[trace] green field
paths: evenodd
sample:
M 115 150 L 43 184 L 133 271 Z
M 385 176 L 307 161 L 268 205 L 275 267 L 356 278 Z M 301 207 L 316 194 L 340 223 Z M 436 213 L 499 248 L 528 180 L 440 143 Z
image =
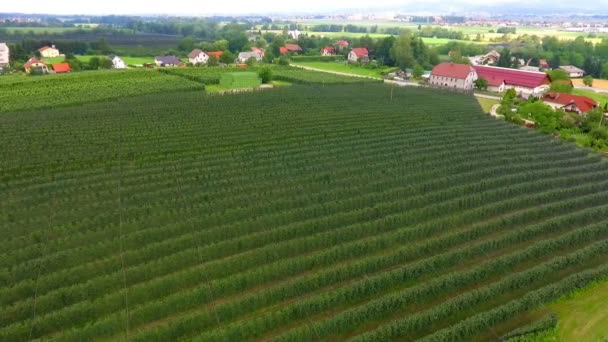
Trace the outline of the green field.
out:
M 388 72 L 394 70 L 395 68 L 367 69 L 361 66 L 357 65 L 350 64 L 345 62 L 297 62 L 293 65 L 313 68 L 321 70 L 325 70 L 335 72 L 358 75 L 363 76 L 380 78 L 383 76 L 383 72 Z
M 491 99 L 476 97 L 476 99 L 479 103 L 484 113 L 490 113 L 493 106 L 500 103 L 500 101 Z
M 122 71 L 114 70 L 112 71 L 91 71 L 58 75 L 33 76 L 17 75 L 0 77 L 0 112 L 4 111 L 21 110 L 33 108 L 49 108 L 74 104 L 90 102 L 150 93 L 165 92 L 175 92 L 185 90 L 204 89 L 201 85 L 195 82 L 171 75 L 163 74 L 154 70 L 126 70 Z
M 219 85 L 227 89 L 236 89 L 255 88 L 261 85 L 261 81 L 256 72 L 229 72 L 225 73 L 221 76 Z
M 124 57 L 120 56 L 127 65 L 135 65 L 154 64 L 154 57 Z M 79 55 L 75 57 L 84 63 L 88 63 L 92 57 L 104 58 L 108 56 L 101 55 Z M 57 57 L 55 58 L 44 58 L 43 61 L 49 64 L 61 63 L 65 61 L 65 57 Z
M 63 33 L 68 32 L 72 32 L 78 30 L 87 30 L 90 28 L 68 27 L 4 27 L 8 32 L 13 34 L 17 32 L 26 33 L 31 31 L 37 34 L 42 34 L 46 32 L 53 34 Z
M 0 181 L 0 341 L 45 340 L 74 341 L 107 340 L 147 341 L 319 341 L 468 340 L 507 320 L 523 314 L 608 275 L 608 163 L 602 157 L 546 135 L 486 117 L 473 97 L 429 89 L 395 88 L 371 82 L 349 84 L 297 84 L 268 91 L 227 96 L 207 96 L 196 90 L 198 82 L 156 71 L 126 72 L 132 84 L 91 72 L 96 81 L 85 81 L 87 73 L 67 75 L 63 84 L 50 77 L 23 77 L 22 83 L 0 80 L 1 93 L 12 92 L 0 102 Z M 275 73 L 308 83 L 322 76 L 285 67 Z M 63 97 L 77 97 L 98 102 L 52 108 Z M 42 104 L 49 109 L 27 110 Z M 151 89 L 158 93 L 136 96 Z

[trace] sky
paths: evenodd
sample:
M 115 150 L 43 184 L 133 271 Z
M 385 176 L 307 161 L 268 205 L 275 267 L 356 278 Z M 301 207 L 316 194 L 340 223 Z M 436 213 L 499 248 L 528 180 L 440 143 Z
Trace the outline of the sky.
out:
M 52 0 L 52 7 L 48 1 L 36 0 L 24 1 L 0 0 L 0 12 L 38 13 L 42 12 L 50 14 L 94 14 L 98 15 L 109 14 L 171 14 L 182 15 L 186 14 L 195 15 L 224 14 L 234 15 L 252 14 L 291 13 L 298 12 L 321 13 L 344 10 L 359 10 L 372 9 L 376 11 L 394 11 L 407 12 L 408 7 L 417 11 L 425 10 L 430 11 L 439 10 L 445 12 L 462 12 L 469 8 L 479 5 L 504 6 L 512 4 L 522 4 L 520 0 L 375 0 L 316 0 L 294 1 L 260 0 L 180 0 L 175 2 L 175 7 L 171 2 L 151 0 Z M 576 2 L 568 0 L 555 0 L 550 2 L 552 7 L 566 6 Z M 579 1 L 578 3 L 591 3 L 599 9 L 603 6 L 608 5 L 608 0 L 598 0 L 594 1 Z M 526 0 L 524 4 L 541 4 L 542 0 Z M 156 2 L 163 6 L 155 6 Z M 36 5 L 39 1 L 40 7 Z

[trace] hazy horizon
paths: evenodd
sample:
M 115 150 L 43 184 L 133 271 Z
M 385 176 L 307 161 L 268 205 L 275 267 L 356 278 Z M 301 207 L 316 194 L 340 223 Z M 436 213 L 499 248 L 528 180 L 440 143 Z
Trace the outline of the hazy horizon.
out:
M 25 3 L 17 2 L 6 2 L 0 6 L 0 12 L 7 13 L 21 13 L 34 14 L 38 13 L 51 14 L 119 15 L 138 14 L 197 15 L 232 15 L 286 13 L 324 13 L 342 11 L 361 11 L 368 10 L 389 12 L 394 11 L 430 12 L 463 13 L 468 11 L 500 9 L 502 13 L 510 7 L 517 8 L 543 8 L 547 3 L 539 0 L 529 0 L 523 4 L 516 0 L 495 0 L 490 4 L 485 0 L 428 0 L 422 3 L 414 0 L 378 0 L 371 2 L 364 0 L 339 0 L 330 2 L 322 0 L 309 0 L 301 3 L 279 2 L 267 0 L 248 1 L 238 0 L 230 2 L 203 2 L 192 0 L 183 0 L 174 8 L 164 6 L 158 7 L 148 1 L 140 0 L 127 1 L 109 0 L 98 2 L 76 2 L 65 0 L 55 0 L 52 6 L 46 6 L 42 11 L 40 7 L 32 6 L 33 0 Z M 557 0 L 552 2 L 549 11 L 575 9 L 590 11 L 602 11 L 608 4 L 608 0 L 595 1 L 591 4 L 584 2 L 573 5 L 571 1 Z

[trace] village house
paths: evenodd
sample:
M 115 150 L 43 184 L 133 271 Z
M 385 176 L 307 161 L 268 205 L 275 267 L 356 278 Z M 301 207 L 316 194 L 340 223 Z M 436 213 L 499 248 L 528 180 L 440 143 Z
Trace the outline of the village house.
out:
M 5 43 L 0 43 L 0 68 L 9 65 L 10 59 L 10 50 L 7 44 Z
M 157 66 L 163 67 L 178 66 L 182 64 L 181 60 L 178 57 L 174 56 L 159 56 L 155 57 L 155 62 Z
M 202 50 L 200 49 L 195 49 L 189 54 L 188 55 L 189 63 L 194 64 L 192 65 L 205 64 L 208 62 L 209 56 L 209 55 Z
M 348 48 L 349 46 L 349 42 L 345 40 L 338 40 L 335 42 L 335 46 L 336 44 L 338 50 L 341 51 Z
M 112 63 L 114 69 L 126 69 L 127 67 L 126 63 L 118 56 L 116 55 L 112 55 L 108 56 L 108 58 Z
M 561 69 L 567 72 L 570 78 L 579 78 L 584 76 L 585 75 L 585 71 L 581 69 L 574 66 L 568 65 L 564 66 L 560 66 L 559 69 Z
M 488 81 L 488 90 L 495 92 L 503 92 L 511 88 L 515 89 L 518 95 L 523 98 L 527 98 L 530 96 L 541 98 L 549 88 L 551 83 L 551 79 L 546 73 L 497 67 L 487 66 L 474 66 L 477 76 Z
M 30 73 L 34 71 L 36 71 L 40 73 L 48 73 L 48 69 L 47 65 L 37 58 L 33 57 L 28 60 L 23 66 L 26 73 Z
M 60 56 L 60 52 L 59 51 L 55 46 L 55 45 L 50 46 L 52 47 L 45 46 L 41 48 L 38 50 L 42 58 L 55 58 Z
M 249 52 L 242 52 L 238 54 L 237 61 L 239 63 L 245 63 L 251 59 L 253 59 L 258 62 L 262 60 L 262 57 L 256 52 L 251 51 Z
M 285 44 L 285 48 L 288 50 L 286 51 L 297 54 L 302 52 L 303 51 L 301 47 L 297 44 Z
M 587 113 L 593 109 L 598 107 L 598 103 L 594 100 L 588 97 L 563 93 L 553 92 L 549 92 L 543 97 L 543 101 L 548 105 L 555 109 L 562 109 L 567 112 L 573 112 L 579 114 L 579 115 Z
M 259 60 L 262 60 L 264 58 L 265 54 L 265 50 L 257 47 L 252 47 L 251 50 L 253 52 L 259 55 Z
M 296 40 L 301 36 L 302 32 L 296 29 L 297 30 L 294 30 L 288 31 L 288 36 L 293 39 L 297 39 Z
M 52 67 L 54 72 L 57 73 L 67 73 L 71 72 L 71 68 L 69 63 L 59 63 L 57 64 L 53 64 Z
M 365 63 L 369 62 L 369 53 L 367 49 L 368 48 L 353 48 L 349 54 L 348 55 L 348 61 L 352 63 L 360 62 Z
M 469 90 L 473 89 L 475 80 L 478 78 L 474 68 L 469 65 L 445 62 L 438 65 L 433 68 L 429 81 L 432 86 L 447 88 L 453 88 L 465 90 Z
M 321 49 L 321 55 L 324 56 L 330 56 L 335 55 L 335 48 L 331 46 L 325 46 L 325 47 Z
M 492 50 L 486 54 L 477 56 L 469 57 L 469 61 L 470 61 L 472 65 L 493 65 L 497 64 L 500 57 L 500 52 L 499 54 L 496 50 Z
M 539 62 L 539 67 L 541 70 L 541 71 L 550 69 L 551 68 L 549 64 L 546 59 L 540 59 Z
M 213 57 L 218 61 L 219 61 L 221 56 L 223 55 L 223 51 L 211 51 L 206 53 L 210 56 L 208 57 Z

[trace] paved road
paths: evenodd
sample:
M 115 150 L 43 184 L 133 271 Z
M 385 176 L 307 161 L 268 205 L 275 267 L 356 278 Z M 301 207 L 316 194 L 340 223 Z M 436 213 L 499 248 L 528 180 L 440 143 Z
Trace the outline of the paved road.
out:
M 576 85 L 575 84 L 574 88 L 577 89 L 590 91 L 603 94 L 608 94 L 608 90 L 596 88 L 584 86 Z

